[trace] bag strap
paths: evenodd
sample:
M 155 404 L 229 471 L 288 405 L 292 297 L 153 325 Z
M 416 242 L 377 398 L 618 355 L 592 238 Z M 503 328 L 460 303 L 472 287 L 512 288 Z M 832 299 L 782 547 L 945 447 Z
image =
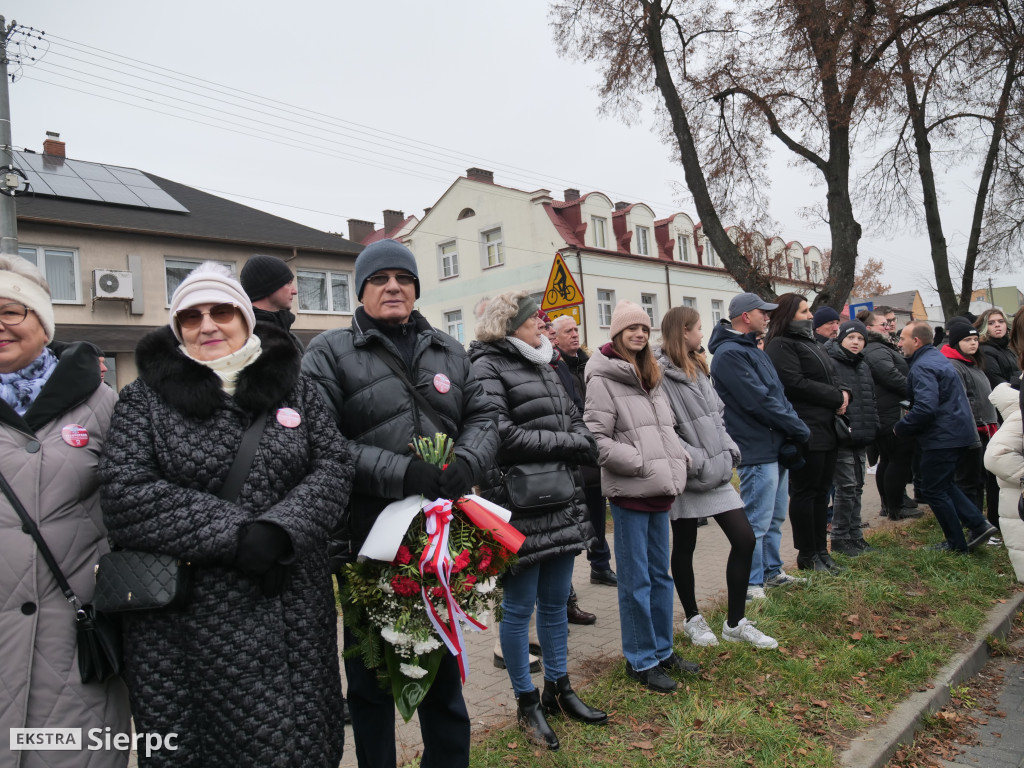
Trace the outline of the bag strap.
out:
M 402 382 L 420 408 L 434 423 L 437 430 L 444 430 L 444 422 L 440 417 L 435 409 L 422 393 L 418 390 L 410 379 L 406 370 L 401 364 L 390 352 L 379 345 L 370 344 L 370 351 L 386 364 L 389 368 Z
M 43 538 L 36 524 L 29 515 L 3 474 L 0 472 L 0 488 L 17 513 L 22 522 L 25 529 L 31 535 L 37 546 L 41 555 L 54 576 L 56 581 L 64 596 L 76 611 L 76 613 L 81 613 L 81 603 L 68 582 L 51 551 Z
M 223 485 L 218 495 L 222 500 L 234 502 L 238 499 L 243 484 L 250 472 L 258 444 L 264 428 L 268 413 L 264 411 L 256 416 L 243 435 L 241 441 L 240 446 Z

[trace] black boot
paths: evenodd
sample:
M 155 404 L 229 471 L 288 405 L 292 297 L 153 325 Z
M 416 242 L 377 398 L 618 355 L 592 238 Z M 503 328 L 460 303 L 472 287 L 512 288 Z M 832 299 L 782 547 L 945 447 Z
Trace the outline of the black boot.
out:
M 583 610 L 579 607 L 578 600 L 574 587 L 570 587 L 570 594 L 567 603 L 567 618 L 569 623 L 583 625 L 591 625 L 597 622 L 597 615 Z
M 538 746 L 544 746 L 553 751 L 558 750 L 560 745 L 557 737 L 548 724 L 540 704 L 540 695 L 536 688 L 530 692 L 521 694 L 518 698 L 517 705 L 517 723 L 529 741 Z
M 811 553 L 799 552 L 797 560 L 798 570 L 826 571 L 830 570 L 817 557 L 815 553 Z
M 585 704 L 572 689 L 568 676 L 564 675 L 555 682 L 545 679 L 544 689 L 541 698 L 541 702 L 545 712 L 549 716 L 555 715 L 561 712 L 571 718 L 587 724 L 605 724 L 608 718 L 605 712 L 593 708 Z
M 834 575 L 842 572 L 845 568 L 837 564 L 831 557 L 828 551 L 823 550 L 817 553 L 816 558 L 824 567 L 824 569 Z

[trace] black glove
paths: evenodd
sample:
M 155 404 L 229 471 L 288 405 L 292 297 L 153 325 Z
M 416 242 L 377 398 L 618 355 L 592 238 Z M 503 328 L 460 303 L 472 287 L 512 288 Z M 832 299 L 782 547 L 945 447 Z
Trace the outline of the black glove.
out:
M 283 593 L 291 574 L 291 566 L 277 564 L 273 564 L 270 569 L 259 578 L 260 587 L 265 596 L 270 597 L 277 597 Z
M 235 559 L 235 567 L 247 575 L 255 577 L 264 575 L 275 565 L 290 555 L 292 551 L 291 541 L 286 531 L 276 524 L 261 521 L 257 521 L 242 529 Z
M 428 500 L 434 500 L 443 496 L 441 488 L 441 478 L 442 472 L 440 468 L 421 459 L 414 458 L 406 471 L 403 482 L 403 493 L 407 496 L 421 494 Z
M 595 467 L 598 465 L 599 451 L 596 444 L 588 443 L 586 449 L 579 451 L 576 457 L 576 463 L 583 466 L 590 466 Z
M 472 489 L 473 481 L 472 471 L 466 461 L 455 461 L 441 472 L 440 478 L 441 498 L 455 500 Z
M 798 445 L 790 441 L 786 441 L 781 445 L 779 453 L 779 463 L 784 469 L 797 470 L 803 467 L 806 463 Z

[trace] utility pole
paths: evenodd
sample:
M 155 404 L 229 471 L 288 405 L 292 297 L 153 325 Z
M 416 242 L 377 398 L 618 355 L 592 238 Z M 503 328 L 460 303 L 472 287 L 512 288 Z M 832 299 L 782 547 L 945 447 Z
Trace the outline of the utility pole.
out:
M 5 171 L 13 166 L 13 157 L 11 152 L 12 138 L 7 67 L 8 63 L 7 44 L 9 36 L 16 26 L 15 20 L 8 26 L 4 17 L 0 15 L 0 165 Z M 16 204 L 14 196 L 10 194 L 1 194 L 0 199 L 0 255 L 18 255 Z
M 992 279 L 991 276 L 988 280 L 989 286 L 989 291 L 988 289 L 989 297 L 989 302 L 991 306 L 995 307 L 994 300 L 994 292 L 992 284 Z

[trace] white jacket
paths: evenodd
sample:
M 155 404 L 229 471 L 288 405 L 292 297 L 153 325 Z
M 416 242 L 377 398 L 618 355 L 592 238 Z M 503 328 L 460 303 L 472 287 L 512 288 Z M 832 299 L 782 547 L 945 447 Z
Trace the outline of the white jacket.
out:
M 1004 421 L 986 448 L 984 462 L 986 469 L 996 475 L 1000 489 L 999 498 L 999 512 L 1001 535 L 1006 547 L 1018 581 L 1024 582 L 1024 523 L 1018 514 L 1018 504 L 1024 485 L 1024 425 L 1019 405 L 1019 393 L 1006 383 L 1001 383 L 992 392 L 989 399 L 999 409 Z

